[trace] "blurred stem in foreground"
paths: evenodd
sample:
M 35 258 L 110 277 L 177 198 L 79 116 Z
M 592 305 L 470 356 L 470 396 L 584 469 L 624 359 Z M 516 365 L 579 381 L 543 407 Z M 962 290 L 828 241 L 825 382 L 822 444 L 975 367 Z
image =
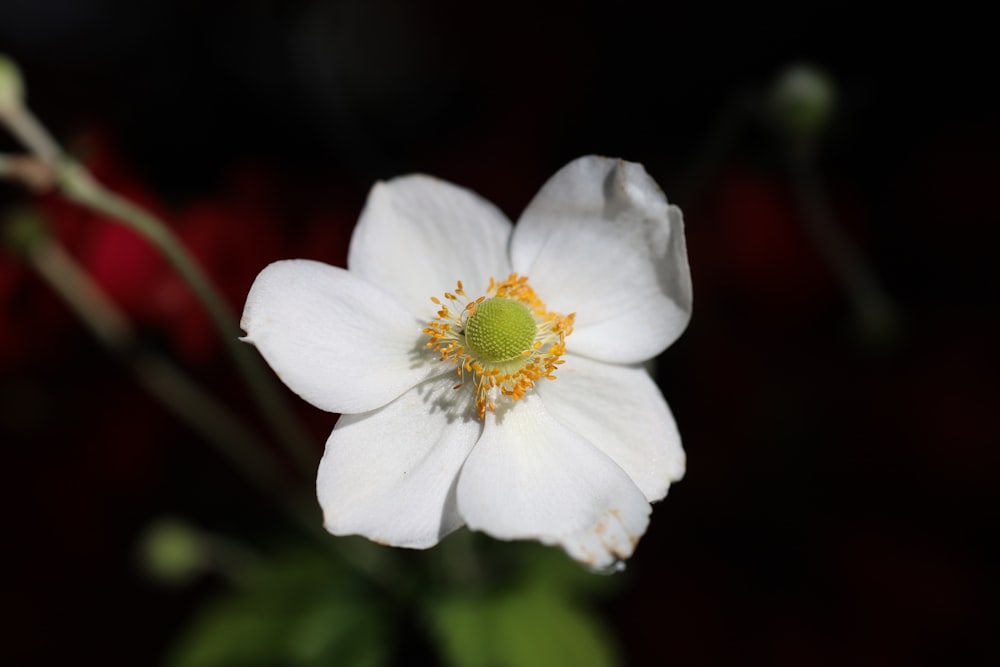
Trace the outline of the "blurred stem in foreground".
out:
M 93 210 L 116 218 L 145 238 L 161 252 L 204 305 L 233 360 L 249 386 L 252 394 L 272 426 L 276 436 L 286 445 L 292 457 L 306 479 L 314 477 L 316 464 L 314 451 L 308 436 L 276 390 L 270 374 L 265 368 L 253 349 L 239 341 L 234 325 L 238 320 L 207 276 L 196 264 L 181 242 L 166 225 L 150 214 L 104 188 L 79 163 L 63 160 L 57 164 L 57 173 L 61 190 L 67 198 Z
M 42 224 L 22 218 L 21 223 L 3 225 L 4 240 L 16 248 L 71 306 L 92 332 L 132 370 L 140 384 L 209 442 L 253 484 L 280 506 L 295 523 L 359 574 L 377 584 L 383 590 L 394 594 L 397 584 L 391 563 L 373 543 L 333 541 L 323 528 L 312 492 L 304 494 L 280 478 L 281 462 L 271 454 L 266 444 L 221 404 L 164 357 L 140 348 L 124 315 L 76 262 L 49 237 Z M 238 340 L 237 317 L 170 228 L 154 216 L 108 190 L 63 151 L 25 106 L 23 84 L 16 66 L 0 54 L 0 120 L 33 154 L 25 156 L 0 155 L 0 177 L 18 181 L 41 193 L 55 186 L 69 199 L 89 209 L 113 217 L 150 242 L 167 259 L 204 306 L 258 406 L 306 480 L 315 480 L 316 458 L 312 440 L 286 404 L 274 380 L 255 351 Z
M 857 326 L 865 340 L 876 344 L 890 340 L 898 333 L 898 316 L 892 301 L 862 254 L 837 224 L 826 190 L 816 168 L 815 162 L 803 154 L 792 156 L 790 173 L 797 199 L 801 208 L 806 228 L 845 288 L 851 301 Z
M 33 211 L 21 209 L 10 212 L 3 221 L 3 238 L 5 243 L 19 253 L 70 307 L 99 341 L 132 372 L 140 385 L 214 447 L 252 483 L 269 496 L 284 497 L 289 491 L 278 473 L 280 468 L 265 443 L 223 405 L 165 357 L 140 346 L 126 317 L 74 259 L 49 236 L 42 220 Z
M 332 540 L 323 528 L 312 495 L 304 495 L 280 476 L 281 467 L 264 442 L 237 417 L 168 359 L 140 345 L 125 315 L 64 249 L 50 237 L 43 221 L 31 210 L 11 211 L 0 223 L 0 241 L 22 256 L 71 308 L 100 342 L 133 373 L 138 383 L 172 413 L 205 439 L 255 487 L 279 506 L 293 522 L 356 572 L 388 591 L 394 591 L 398 582 L 392 578 L 392 568 L 374 552 L 379 548 L 375 544 L 355 542 L 349 544 Z
M 18 70 L 12 61 L 0 55 L 0 120 L 33 154 L 38 163 L 32 167 L 22 158 L 5 156 L 0 164 L 0 175 L 14 176 L 32 185 L 46 180 L 30 178 L 41 166 L 50 169 L 51 180 L 67 198 L 85 207 L 116 219 L 143 237 L 162 253 L 204 306 L 227 350 L 277 437 L 286 447 L 293 460 L 307 480 L 315 476 L 316 455 L 309 436 L 285 403 L 270 374 L 252 349 L 238 341 L 237 318 L 212 282 L 196 263 L 169 226 L 152 215 L 115 194 L 96 181 L 84 167 L 70 158 L 37 120 L 24 103 L 24 87 Z
M 18 67 L 12 61 L 0 54 L 0 119 L 11 131 L 30 151 L 34 155 L 43 161 L 49 163 L 53 162 L 62 154 L 62 150 L 46 129 L 30 112 L 24 103 L 25 89 Z
M 784 144 L 791 182 L 801 210 L 806 230 L 844 287 L 851 301 L 857 326 L 865 341 L 877 344 L 891 339 L 898 333 L 899 319 L 893 302 L 862 253 L 837 223 L 824 182 L 819 173 L 817 161 L 822 140 L 836 110 L 836 89 L 831 79 L 820 70 L 803 65 L 794 65 L 781 74 L 771 91 L 768 101 L 769 116 L 775 130 Z

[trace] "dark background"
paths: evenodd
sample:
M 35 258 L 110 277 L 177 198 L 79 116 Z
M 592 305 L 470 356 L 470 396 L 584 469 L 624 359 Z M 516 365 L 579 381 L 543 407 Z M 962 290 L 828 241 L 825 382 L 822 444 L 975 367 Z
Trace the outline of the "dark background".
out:
M 21 63 L 33 110 L 112 187 L 163 212 L 238 309 L 256 272 L 272 259 L 297 256 L 342 263 L 350 231 L 372 180 L 420 170 L 479 191 L 515 219 L 545 178 L 573 157 L 596 152 L 641 162 L 685 213 L 697 306 L 689 331 L 659 361 L 659 379 L 686 441 L 689 474 L 657 508 L 620 593 L 602 607 L 631 665 L 995 664 L 998 464 L 995 418 L 999 403 L 995 268 L 1000 218 L 1000 130 L 988 21 L 952 5 L 881 15 L 873 4 L 805 3 L 783 8 L 681 3 L 653 12 L 633 3 L 510 2 L 473 8 L 459 2 L 25 1 L 0 4 L 0 49 Z M 0 255 L 0 417 L 7 565 L 5 650 L 21 665 L 84 656 L 107 665 L 152 663 L 213 584 L 166 591 L 136 573 L 133 544 L 150 519 L 168 512 L 236 532 L 274 519 L 273 511 L 191 433 L 162 412 L 13 255 Z M 858 328 L 847 293 L 804 228 L 781 145 L 760 118 L 758 101 L 781 71 L 796 61 L 816 64 L 836 82 L 838 106 L 817 161 L 832 211 L 893 300 L 897 326 L 881 333 Z M 249 403 L 189 295 L 140 244 L 48 196 L 39 200 L 65 244 L 133 317 L 148 341 L 177 359 L 236 407 Z M 335 419 L 297 403 L 320 443 Z M 0 207 L 30 200 L 22 191 L 2 185 Z M 0 151 L 16 147 L 2 134 Z

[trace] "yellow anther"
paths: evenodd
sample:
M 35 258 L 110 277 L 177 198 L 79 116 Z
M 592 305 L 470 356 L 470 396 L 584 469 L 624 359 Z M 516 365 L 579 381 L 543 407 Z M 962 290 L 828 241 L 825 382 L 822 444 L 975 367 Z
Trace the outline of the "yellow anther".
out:
M 462 380 L 453 388 L 457 390 L 465 385 L 465 373 L 473 376 L 473 395 L 477 413 L 482 420 L 487 411 L 496 412 L 498 398 L 512 401 L 521 400 L 540 378 L 555 379 L 554 371 L 564 362 L 565 338 L 572 333 L 575 314 L 566 316 L 549 312 L 529 284 L 527 277 L 512 274 L 502 281 L 491 278 L 485 294 L 471 301 L 464 291 L 464 284 L 458 280 L 456 291 L 444 293 L 444 298 L 458 303 L 461 307 L 455 315 L 444 305 L 422 331 L 430 338 L 425 346 L 440 354 L 441 360 L 455 363 L 457 376 Z M 441 305 L 440 300 L 432 296 L 432 302 Z

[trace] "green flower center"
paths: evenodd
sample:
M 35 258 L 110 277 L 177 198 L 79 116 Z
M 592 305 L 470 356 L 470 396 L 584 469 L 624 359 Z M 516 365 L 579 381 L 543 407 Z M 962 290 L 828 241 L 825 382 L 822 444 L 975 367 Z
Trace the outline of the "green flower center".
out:
M 475 306 L 475 312 L 467 319 L 465 335 L 468 346 L 479 358 L 491 363 L 499 363 L 515 360 L 532 349 L 537 331 L 537 325 L 528 307 L 519 301 L 495 296 Z
M 432 295 L 431 300 L 439 309 L 436 317 L 421 331 L 429 337 L 425 346 L 440 355 L 440 361 L 454 362 L 459 382 L 453 389 L 461 389 L 469 375 L 473 377 L 476 410 L 480 419 L 485 419 L 487 412 L 496 413 L 498 401 L 516 401 L 521 399 L 543 379 L 556 380 L 555 373 L 564 362 L 565 338 L 572 333 L 575 313 L 565 315 L 549 312 L 528 283 L 527 277 L 513 273 L 500 283 L 491 277 L 484 295 L 470 299 L 459 280 L 455 292 L 444 292 L 444 301 Z

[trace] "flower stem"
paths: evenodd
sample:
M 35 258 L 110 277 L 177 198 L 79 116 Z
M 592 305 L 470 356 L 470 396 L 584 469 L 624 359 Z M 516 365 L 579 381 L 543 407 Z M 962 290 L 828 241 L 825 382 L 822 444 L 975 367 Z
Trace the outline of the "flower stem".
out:
M 321 524 L 313 496 L 288 487 L 277 471 L 281 470 L 263 440 L 172 363 L 138 345 L 127 319 L 63 248 L 51 240 L 38 225 L 29 220 L 24 224 L 0 224 L 9 244 L 16 247 L 50 286 L 66 300 L 95 336 L 133 370 L 139 384 L 206 439 L 252 483 L 283 508 L 293 522 L 363 576 L 391 592 L 397 589 L 397 577 L 375 557 L 373 544 L 353 545 L 331 540 Z M 250 347 L 239 342 L 236 315 L 167 224 L 102 186 L 78 163 L 72 160 L 23 103 L 22 91 L 11 89 L 9 61 L 0 58 L 0 87 L 0 121 L 31 151 L 31 156 L 0 156 L 0 178 L 12 178 L 37 191 L 46 191 L 57 184 L 65 197 L 87 208 L 111 216 L 143 237 L 161 252 L 202 303 L 259 407 L 300 471 L 310 480 L 314 479 L 316 458 L 310 437 L 288 407 L 266 368 Z
M 262 440 L 224 405 L 166 358 L 139 345 L 126 316 L 66 251 L 42 231 L 40 222 L 29 217 L 31 213 L 13 213 L 1 222 L 6 242 L 17 250 L 56 293 L 60 295 L 96 338 L 132 372 L 138 384 L 209 443 L 261 493 L 274 501 L 295 525 L 357 573 L 391 593 L 399 583 L 375 552 L 381 548 L 369 543 L 346 543 L 331 539 L 322 526 L 312 495 L 301 493 L 282 478 L 278 462 Z
M 859 330 L 868 342 L 882 343 L 891 339 L 898 333 L 899 319 L 893 302 L 861 252 L 837 224 L 827 193 L 815 165 L 815 148 L 808 143 L 792 147 L 789 153 L 791 181 L 802 212 L 803 220 L 806 229 L 844 287 L 850 299 Z
M 253 397 L 300 472 L 309 480 L 315 475 L 316 454 L 309 436 L 287 406 L 261 361 L 249 347 L 238 342 L 237 317 L 208 278 L 167 225 L 151 214 L 120 197 L 97 182 L 83 166 L 71 159 L 17 96 L 9 96 L 0 108 L 0 120 L 31 152 L 35 158 L 54 172 L 55 182 L 67 198 L 85 207 L 116 219 L 143 237 L 162 253 L 204 306 L 234 363 L 248 385 Z M 12 175 L 30 184 L 30 179 L 19 162 L 6 158 L 0 165 L 0 174 Z
M 0 106 L 0 120 L 29 150 L 32 154 L 46 162 L 52 162 L 61 156 L 64 152 L 47 130 L 21 102 Z
M 169 228 L 155 217 L 106 189 L 78 164 L 66 161 L 58 169 L 62 192 L 70 199 L 88 208 L 116 218 L 157 247 L 203 304 L 233 361 L 249 386 L 252 394 L 270 423 L 277 437 L 284 443 L 297 466 L 308 479 L 314 474 L 315 455 L 308 436 L 275 389 L 271 379 L 251 348 L 238 341 L 238 331 L 234 326 L 237 319 L 217 290 Z
M 314 474 L 315 456 L 309 437 L 287 407 L 262 364 L 250 347 L 239 342 L 234 324 L 238 320 L 220 294 L 168 226 L 149 213 L 113 193 L 100 184 L 78 163 L 63 158 L 56 165 L 61 190 L 67 198 L 86 207 L 119 220 L 154 245 L 188 284 L 204 306 L 239 371 L 247 382 L 256 401 L 304 475 L 310 478 Z
M 210 394 L 164 357 L 140 346 L 126 317 L 66 251 L 52 240 L 40 236 L 24 250 L 27 261 L 55 292 L 59 294 L 84 323 L 94 336 L 131 370 L 139 384 L 213 446 L 252 483 L 268 495 L 285 493 L 285 483 L 278 474 L 279 467 L 263 441 Z
M 40 193 L 51 190 L 54 184 L 55 175 L 49 164 L 40 159 L 30 155 L 14 155 L 0 154 L 0 178 L 19 182 L 32 191 Z

